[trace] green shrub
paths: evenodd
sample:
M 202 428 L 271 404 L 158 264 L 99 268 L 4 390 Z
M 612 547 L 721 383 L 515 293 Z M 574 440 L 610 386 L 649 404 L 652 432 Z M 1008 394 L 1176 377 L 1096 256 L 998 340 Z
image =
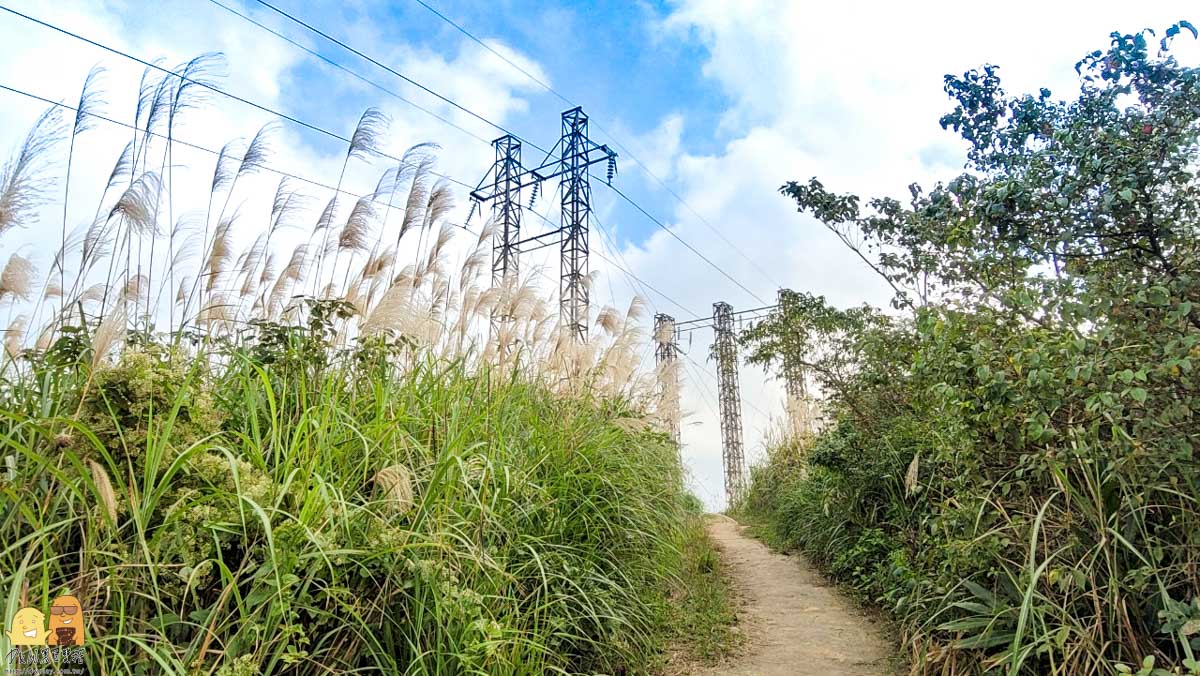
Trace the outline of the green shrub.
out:
M 908 207 L 892 199 L 873 200 L 864 214 L 857 196 L 831 194 L 816 179 L 782 189 L 874 265 L 895 289 L 895 313 L 830 307 L 820 297 L 785 292 L 780 313 L 743 335 L 753 361 L 806 371 L 826 397 L 828 425 L 812 440 L 778 450 L 756 470 L 743 508 L 778 546 L 802 550 L 835 578 L 895 614 L 913 652 L 914 670 L 943 673 L 1090 674 L 1147 664 L 1163 673 L 1196 673 L 1200 642 L 1200 462 L 1196 457 L 1200 351 L 1200 178 L 1200 69 L 1179 65 L 1168 52 L 1171 37 L 1192 29 L 1185 21 L 1170 28 L 1154 57 L 1146 33 L 1113 36 L 1111 46 L 1083 58 L 1079 100 L 1056 102 L 1045 88 L 1034 95 L 1009 97 L 992 66 L 945 79 L 957 108 L 941 120 L 970 143 L 970 171 L 927 192 L 914 184 Z
M 20 454 L 15 478 L 0 483 L 9 605 L 16 604 L 26 583 L 34 600 L 71 588 L 88 610 L 92 668 L 125 673 L 220 669 L 220 673 L 303 673 L 358 669 L 416 673 L 518 673 L 643 671 L 656 664 L 665 637 L 668 597 L 681 574 L 684 515 L 696 507 L 683 493 L 676 449 L 665 436 L 636 423 L 638 412 L 623 402 L 561 396 L 518 376 L 466 371 L 463 364 L 429 359 L 406 373 L 353 353 L 317 376 L 291 377 L 288 359 L 265 361 L 235 349 L 217 359 L 184 360 L 172 351 L 146 347 L 67 385 L 87 387 L 77 421 L 12 412 L 3 418 L 6 452 Z M 401 501 L 394 482 L 402 482 L 413 498 Z M 70 429 L 70 444 L 56 443 L 62 428 Z M 46 395 L 70 399 L 70 387 Z M 106 498 L 119 507 L 107 519 Z

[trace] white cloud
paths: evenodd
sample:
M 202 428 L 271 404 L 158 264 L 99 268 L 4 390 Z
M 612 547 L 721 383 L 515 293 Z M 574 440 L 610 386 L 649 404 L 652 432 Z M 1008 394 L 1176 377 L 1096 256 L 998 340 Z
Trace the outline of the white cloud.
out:
M 1007 89 L 1015 93 L 1047 86 L 1066 99 L 1077 86 L 1073 65 L 1084 53 L 1106 45 L 1108 32 L 1167 27 L 1190 7 L 1183 2 L 1136 5 L 1112 2 L 1082 10 L 1071 3 L 1011 2 L 999 6 L 941 2 L 913 3 L 821 3 L 790 0 L 680 0 L 656 27 L 658 39 L 697 40 L 709 52 L 702 73 L 718 85 L 729 100 L 718 132 L 729 139 L 719 153 L 696 157 L 680 146 L 678 157 L 663 161 L 676 167 L 677 193 L 785 287 L 823 294 L 840 307 L 865 302 L 885 306 L 888 288 L 810 217 L 797 215 L 792 202 L 776 193 L 783 182 L 818 176 L 834 191 L 905 197 L 907 184 L 951 177 L 961 166 L 963 148 L 937 121 L 951 107 L 942 89 L 944 72 L 959 73 L 986 63 L 997 63 Z M 698 313 L 708 314 L 713 301 L 725 300 L 742 309 L 757 303 L 660 231 L 641 246 L 624 252 L 635 272 Z M 704 387 L 692 382 L 684 386 L 684 408 L 693 412 L 693 424 L 684 424 L 685 454 L 701 496 L 713 507 L 723 505 L 719 425 Z M 765 278 L 688 209 L 678 205 L 670 222 L 675 231 L 760 295 L 774 295 Z M 754 368 L 741 365 L 741 385 L 748 457 L 760 457 L 759 440 L 768 415 L 781 411 L 781 388 Z M 694 336 L 693 354 L 706 355 L 710 334 Z M 1200 52 L 1185 40 L 1178 45 L 1185 61 Z M 692 367 L 684 375 L 706 380 L 709 391 L 716 383 Z
M 820 3 L 791 0 L 680 0 L 654 29 L 655 40 L 696 40 L 709 52 L 703 70 L 729 101 L 716 136 L 723 143 L 718 152 L 700 155 L 685 146 L 686 109 L 666 116 L 651 130 L 636 134 L 613 123 L 615 134 L 694 208 L 677 207 L 668 222 L 675 231 L 770 303 L 777 284 L 827 295 L 837 305 L 886 302 L 886 287 L 811 218 L 801 216 L 777 190 L 784 181 L 819 175 L 833 190 L 903 196 L 907 183 L 950 174 L 962 149 L 936 122 L 948 108 L 940 76 L 994 61 L 1011 91 L 1026 91 L 1048 83 L 1058 96 L 1070 96 L 1077 57 L 1104 44 L 1109 31 L 1163 26 L 1181 17 L 1191 4 L 1067 3 L 1007 2 L 1003 6 L 938 3 Z M 230 73 L 220 86 L 275 108 L 299 98 L 298 118 L 320 115 L 338 134 L 349 135 L 361 112 L 342 103 L 343 95 L 364 94 L 394 118 L 388 149 L 394 154 L 419 141 L 441 142 L 441 169 L 472 184 L 492 163 L 490 147 L 309 58 L 299 50 L 211 5 L 191 2 L 137 3 L 40 2 L 17 0 L 14 7 L 121 49 L 174 64 L 206 51 L 226 51 Z M 539 85 L 465 38 L 438 51 L 399 42 L 365 19 L 337 27 L 349 42 L 502 125 L 527 108 Z M 8 15 L 0 15 L 7 41 L 0 59 L 0 83 L 72 103 L 89 66 L 100 60 L 108 66 L 109 116 L 130 121 L 141 66 Z M 594 250 L 621 263 L 698 314 L 708 316 L 714 301 L 725 300 L 741 310 L 758 304 L 662 231 L 637 246 L 614 251 L 596 229 L 592 237 Z M 707 332 L 698 332 L 686 347 L 701 369 L 687 363 L 684 408 L 693 413 L 682 432 L 700 496 L 716 507 L 722 502 L 720 444 Z M 90 222 L 104 179 L 130 132 L 102 124 L 83 140 L 76 157 L 70 226 Z M 218 148 L 231 137 L 249 137 L 272 116 L 215 96 L 209 106 L 191 113 L 179 135 L 187 141 Z M 343 151 L 314 143 L 313 134 L 282 123 L 271 163 L 328 183 L 336 183 Z M 770 415 L 780 410 L 780 387 L 753 367 L 741 366 L 745 444 L 752 459 Z M 499 134 L 488 125 L 342 52 L 334 57 L 487 140 Z M 177 150 L 178 182 L 176 213 L 203 206 L 214 159 L 200 152 Z M 6 236 L 0 247 L 34 252 L 44 270 L 58 236 L 55 210 L 48 209 L 41 224 Z M 15 145 L 43 105 L 0 92 L 0 125 L 6 150 Z M 262 218 L 277 177 L 265 173 L 238 194 L 248 220 Z M 596 259 L 591 267 L 603 271 L 592 295 L 596 306 L 633 288 L 610 264 Z M 360 193 L 371 189 L 383 166 L 354 163 L 347 175 L 345 189 Z M 551 81 L 536 60 L 491 40 L 488 44 L 546 83 Z M 558 275 L 552 248 L 521 262 L 524 270 L 542 264 L 551 280 Z M 682 320 L 691 317 L 650 292 L 651 305 Z M 610 226 L 612 203 L 597 198 L 598 221 Z M 266 13 L 255 16 L 298 37 L 295 28 Z M 319 210 L 329 193 L 310 188 Z M 725 239 L 734 242 L 753 262 L 746 261 Z M 1183 54 L 1197 54 L 1185 40 Z M 465 203 L 454 218 L 465 218 Z
M 616 124 L 613 136 L 621 142 L 622 146 L 634 153 L 641 164 L 626 160 L 625 165 L 642 174 L 649 172 L 652 176 L 644 176 L 652 188 L 658 188 L 656 179 L 665 181 L 673 177 L 682 147 L 682 138 L 685 126 L 685 117 L 678 112 L 663 117 L 656 127 L 641 134 L 634 133 L 620 124 Z
M 362 111 L 343 102 L 354 93 L 382 108 L 393 120 L 384 142 L 385 150 L 397 156 L 410 146 L 423 141 L 440 141 L 438 170 L 473 183 L 491 163 L 493 153 L 487 143 L 447 128 L 443 122 L 336 70 L 282 40 L 206 2 L 167 2 L 147 12 L 148 4 L 58 3 L 51 12 L 42 2 L 17 2 L 15 9 L 118 49 L 171 67 L 203 52 L 222 51 L 226 58 L 226 75 L 217 84 L 225 90 L 349 137 Z M 10 39 L 0 57 L 0 83 L 73 105 L 88 69 L 98 62 L 106 67 L 104 116 L 132 123 L 142 65 L 5 13 L 0 19 Z M 536 86 L 480 46 L 464 39 L 445 56 L 390 40 L 374 42 L 357 39 L 356 46 L 501 124 L 528 105 L 523 96 Z M 344 151 L 338 142 L 217 94 L 209 94 L 207 104 L 186 113 L 175 132 L 179 140 L 215 149 L 237 136 L 247 139 L 268 121 L 276 125 L 268 165 L 329 185 L 337 184 Z M 94 216 L 108 172 L 133 131 L 101 121 L 78 141 L 73 166 L 69 228 L 85 226 Z M 205 210 L 215 157 L 178 145 L 174 152 L 174 215 Z M 496 134 L 490 126 L 348 54 L 329 51 L 332 58 L 488 140 Z M 262 230 L 279 175 L 267 171 L 241 182 L 227 209 L 243 214 L 235 231 L 238 247 L 246 246 Z M 48 268 L 59 237 L 61 197 L 52 196 L 55 205 L 43 210 L 40 221 L 4 235 L 3 250 L 33 252 L 40 272 Z M 0 128 L 12 130 L 1 139 L 6 151 L 14 147 L 45 104 L 0 91 Z M 306 235 L 332 191 L 293 182 L 294 187 L 313 197 L 309 213 L 298 220 L 301 228 L 276 241 L 284 261 L 294 243 Z M 390 160 L 368 163 L 351 161 L 342 188 L 360 194 L 371 191 Z M 254 17 L 315 48 L 316 43 L 266 12 Z M 542 79 L 547 78 L 536 63 L 500 44 L 491 45 Z M 66 165 L 66 144 L 56 150 L 54 174 L 61 179 Z M 465 221 L 468 206 L 463 199 L 450 221 Z M 457 237 L 454 253 L 466 248 L 473 237 Z M 369 33 L 356 24 L 344 28 L 360 38 Z M 156 155 L 149 166 L 157 171 L 161 158 Z M 299 99 L 302 107 L 293 111 L 288 105 Z

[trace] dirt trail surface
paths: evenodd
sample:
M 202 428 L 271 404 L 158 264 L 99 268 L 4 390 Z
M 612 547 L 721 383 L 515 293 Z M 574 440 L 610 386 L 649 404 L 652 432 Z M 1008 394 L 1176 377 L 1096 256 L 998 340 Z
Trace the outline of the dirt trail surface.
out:
M 772 676 L 776 675 L 869 676 L 889 674 L 890 649 L 880 629 L 866 616 L 845 599 L 802 558 L 777 554 L 759 541 L 743 534 L 739 525 L 731 519 L 719 516 L 708 520 L 709 532 L 728 565 L 736 587 L 743 599 L 742 632 L 749 638 L 742 654 L 728 663 L 699 672 L 713 676 L 735 675 Z

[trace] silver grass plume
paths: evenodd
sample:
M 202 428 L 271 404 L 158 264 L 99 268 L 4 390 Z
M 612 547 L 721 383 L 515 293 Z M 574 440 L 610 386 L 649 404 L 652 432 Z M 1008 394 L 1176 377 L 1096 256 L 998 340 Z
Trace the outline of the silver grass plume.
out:
M 124 300 L 141 300 L 144 294 L 147 290 L 148 277 L 143 274 L 136 274 L 125 283 L 122 295 Z
M 372 480 L 394 512 L 402 513 L 408 511 L 413 505 L 413 476 L 411 471 L 402 464 L 396 464 L 384 468 L 375 474 Z
M 615 335 L 620 327 L 621 319 L 620 313 L 614 308 L 610 306 L 605 306 L 599 313 L 596 320 L 596 325 L 601 328 L 609 335 Z
M 337 207 L 338 197 L 335 195 L 326 205 L 319 216 L 316 224 L 312 231 L 312 235 L 327 229 L 331 226 Z
M 381 252 L 373 252 L 368 258 L 361 271 L 362 276 L 369 279 L 378 277 L 383 270 L 389 267 L 394 260 L 396 253 L 394 249 L 390 247 Z
M 906 491 L 906 495 L 910 496 L 917 490 L 918 486 L 920 459 L 920 453 L 916 453 L 907 468 L 904 479 L 904 483 Z
M 427 202 L 429 174 L 435 161 L 431 158 L 424 158 L 417 166 L 414 171 L 411 184 L 399 233 L 398 240 L 411 228 L 424 222 L 424 208 Z
M 35 344 L 35 350 L 40 353 L 44 353 L 51 346 L 51 342 L 55 333 L 56 325 L 56 321 L 52 320 L 45 324 L 39 332 L 37 340 Z
M 134 181 L 124 192 L 110 211 L 109 218 L 115 218 L 126 227 L 126 232 L 138 236 L 157 235 L 156 215 L 158 210 L 157 205 L 161 192 L 161 180 L 156 172 L 145 172 Z
M 6 352 L 10 358 L 15 359 L 20 355 L 28 324 L 28 319 L 26 315 L 22 314 L 17 316 L 9 325 L 4 332 L 4 343 Z
M 105 72 L 104 68 L 98 65 L 91 68 L 84 82 L 76 111 L 73 127 L 73 135 L 79 135 L 92 128 L 96 121 L 95 116 L 98 110 L 105 103 L 99 90 L 98 82 Z
M 112 249 L 110 240 L 106 238 L 108 219 L 103 216 L 94 220 L 87 230 L 83 240 L 81 255 L 81 265 L 85 271 L 89 267 L 88 263 L 107 254 Z
M 399 327 L 412 317 L 414 313 L 413 300 L 413 287 L 407 284 L 398 284 L 391 287 L 383 296 L 375 308 L 364 319 L 360 327 L 360 331 L 363 335 L 368 336 Z
M 401 176 L 401 172 L 399 167 L 388 167 L 383 173 L 377 182 L 374 193 L 381 196 L 390 195 L 396 188 Z M 390 204 L 390 197 L 388 201 Z
M 93 484 L 96 489 L 97 498 L 107 517 L 110 524 L 115 524 L 118 517 L 118 507 L 116 494 L 108 474 L 103 467 L 95 461 L 89 459 L 87 463 Z
M 288 289 L 296 284 L 304 275 L 307 265 L 309 248 L 307 244 L 300 244 L 294 250 L 287 264 L 280 273 L 272 287 L 267 304 L 267 314 L 274 317 L 275 311 L 281 308 Z
M 4 268 L 0 273 L 0 302 L 6 298 L 29 300 L 32 288 L 32 281 L 36 273 L 35 267 L 29 259 L 14 253 L 9 258 Z
M 344 301 L 354 307 L 359 314 L 363 314 L 365 307 L 366 296 L 363 292 L 364 282 L 364 278 L 358 277 L 349 284 L 344 296 Z
M 0 235 L 14 227 L 25 224 L 35 215 L 37 207 L 46 201 L 46 191 L 53 187 L 53 181 L 45 177 L 49 152 L 61 138 L 61 110 L 55 107 L 41 114 L 25 138 L 16 155 L 5 164 L 0 176 Z
M 261 272 L 258 279 L 258 283 L 261 285 L 268 283 L 273 279 L 276 273 L 276 263 L 275 265 L 276 255 L 274 252 L 268 253 Z
M 226 271 L 232 256 L 232 241 L 231 228 L 238 215 L 235 213 L 219 223 L 216 229 L 210 250 L 204 265 L 204 274 L 206 278 L 206 291 L 211 291 L 215 286 L 219 278 Z
M 337 250 L 365 251 L 369 246 L 370 224 L 375 213 L 373 204 L 374 194 L 360 197 L 355 204 L 346 223 L 338 237 Z
M 207 100 L 213 91 L 212 87 L 220 76 L 219 68 L 224 65 L 224 57 L 221 53 L 209 52 L 195 57 L 173 69 L 179 74 L 178 83 L 174 88 L 168 113 L 168 129 L 173 128 L 177 116 L 185 110 L 199 106 Z
M 238 139 L 226 143 L 222 148 L 218 156 L 211 185 L 211 193 L 215 194 L 232 183 L 239 161 L 235 154 L 237 145 L 241 143 Z
M 440 221 L 454 206 L 453 193 L 449 184 L 445 179 L 437 182 L 430 194 L 426 208 L 426 223 L 431 226 Z
M 237 265 L 239 276 L 249 276 L 256 270 L 264 255 L 265 251 L 267 233 L 265 232 L 259 234 L 249 248 L 239 255 Z
M 211 294 L 207 303 L 201 310 L 199 318 L 200 323 L 204 324 L 210 328 L 217 323 L 228 322 L 232 317 L 231 311 L 233 307 L 224 291 L 218 291 Z
M 429 253 L 429 258 L 431 261 L 441 257 L 443 249 L 451 240 L 454 234 L 453 226 L 447 223 L 440 228 L 437 238 L 431 247 Z
M 347 156 L 354 158 L 365 159 L 373 155 L 383 155 L 380 143 L 390 121 L 386 115 L 376 108 L 372 107 L 364 111 L 352 136 Z
M 264 167 L 269 155 L 269 144 L 276 125 L 272 122 L 264 125 L 254 136 L 242 157 L 236 175 L 238 177 L 255 173 Z
M 132 176 L 134 143 L 131 141 L 126 143 L 122 152 L 119 156 L 111 171 L 106 185 L 106 189 L 111 189 L 124 182 Z
M 303 276 L 307 263 L 309 246 L 306 244 L 300 244 L 294 249 L 287 265 L 282 272 L 280 276 L 281 279 L 298 280 Z
M 183 269 L 187 263 L 195 258 L 199 254 L 203 234 L 201 230 L 203 215 L 197 212 L 191 212 L 182 216 L 178 219 L 172 231 L 172 236 L 180 240 L 170 264 L 174 269 L 179 270 Z
M 305 196 L 291 189 L 286 177 L 279 182 L 272 205 L 269 228 L 269 234 L 273 234 L 276 230 L 292 227 L 296 217 L 307 208 L 309 201 Z
M 74 229 L 56 251 L 51 263 L 50 271 L 62 271 L 65 264 L 65 258 L 71 253 L 80 247 L 84 234 L 77 229 Z
M 135 162 L 146 155 L 146 149 L 149 144 L 149 138 L 161 118 L 167 104 L 168 98 L 164 89 L 167 85 L 165 79 L 154 79 L 157 74 L 157 69 L 148 65 L 143 71 L 139 86 L 139 94 L 135 114 L 135 121 L 140 128 L 144 129 L 142 142 L 135 155 Z M 162 63 L 162 59 L 156 59 L 153 65 L 158 66 Z
M 124 307 L 119 304 L 110 310 L 108 314 L 98 326 L 92 340 L 93 353 L 92 360 L 92 371 L 96 370 L 104 362 L 115 347 L 123 341 L 126 330 L 126 316 Z
M 186 300 L 187 296 L 187 292 L 190 287 L 191 279 L 189 276 L 185 275 L 181 276 L 180 283 L 178 284 L 175 296 L 175 303 L 178 305 L 182 305 Z
M 63 296 L 64 290 L 59 280 L 55 277 L 51 277 L 45 284 L 42 294 L 43 299 L 59 298 Z
M 109 289 L 108 285 L 104 283 L 96 283 L 84 290 L 79 299 L 82 302 L 97 302 L 102 300 Z

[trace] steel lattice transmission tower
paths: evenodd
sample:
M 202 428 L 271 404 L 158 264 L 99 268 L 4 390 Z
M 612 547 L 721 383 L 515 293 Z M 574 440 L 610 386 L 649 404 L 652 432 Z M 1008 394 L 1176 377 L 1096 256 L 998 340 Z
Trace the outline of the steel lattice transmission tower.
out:
M 801 356 L 785 348 L 782 357 L 782 366 L 786 395 L 790 401 L 803 400 L 806 394 L 806 390 L 803 366 L 799 363 Z M 788 294 L 796 295 L 791 290 L 781 288 L 777 293 L 776 313 L 784 313 Z
M 590 166 L 607 162 L 607 178 L 610 183 L 616 172 L 616 153 L 606 146 L 594 143 L 588 137 L 588 118 L 580 107 L 563 112 L 560 140 L 537 167 L 525 168 L 521 162 L 521 143 L 519 138 L 508 135 L 495 140 L 496 159 L 492 167 L 470 196 L 476 204 L 491 201 L 497 230 L 494 248 L 493 279 L 497 285 L 516 281 L 519 253 L 553 244 L 552 235 L 559 235 L 560 255 L 560 323 L 579 341 L 586 341 L 588 324 L 588 284 L 589 224 L 591 211 Z M 557 178 L 561 182 L 561 226 L 555 230 L 524 239 L 520 238 L 522 189 L 532 187 L 531 205 L 543 182 Z
M 717 364 L 724 475 L 727 502 L 731 505 L 740 497 L 745 486 L 744 471 L 745 466 L 739 385 L 737 364 L 738 358 L 731 305 L 723 302 L 713 304 L 714 350 Z
M 561 158 L 561 226 L 563 234 L 560 247 L 560 312 L 561 322 L 581 343 L 587 339 L 589 295 L 587 275 L 588 271 L 590 204 L 591 194 L 587 160 L 588 144 L 588 119 L 580 107 L 562 113 Z
M 785 357 L 783 361 L 783 365 L 786 395 L 791 399 L 803 399 L 806 394 L 806 388 L 803 367 L 795 362 L 795 360 Z
M 671 436 L 677 448 L 681 448 L 678 364 L 677 362 L 678 348 L 674 317 L 661 313 L 654 316 L 654 336 L 656 343 L 656 363 L 659 381 L 659 405 Z
M 518 270 L 518 250 L 516 244 L 519 240 L 521 224 L 521 141 L 512 135 L 506 135 L 493 141 L 495 160 L 492 171 L 494 177 L 493 208 L 493 224 L 497 228 L 493 249 L 493 286 L 508 289 L 516 281 Z

